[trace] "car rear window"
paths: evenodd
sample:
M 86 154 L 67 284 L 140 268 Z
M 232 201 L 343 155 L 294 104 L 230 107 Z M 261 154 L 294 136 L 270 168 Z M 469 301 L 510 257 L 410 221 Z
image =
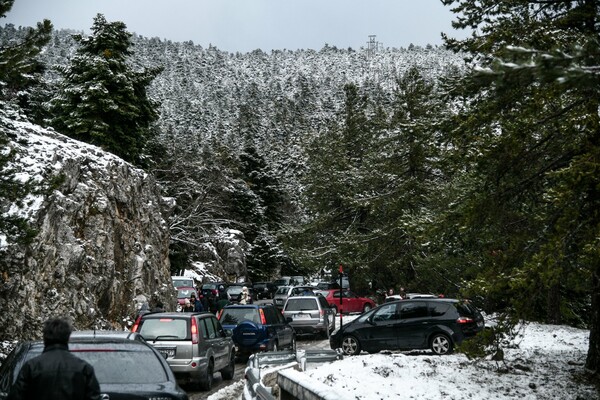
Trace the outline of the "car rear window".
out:
M 139 332 L 145 339 L 150 341 L 155 340 L 190 340 L 190 329 L 188 328 L 189 320 L 182 318 L 147 318 L 142 320 L 142 323 L 139 329 Z
M 316 299 L 312 298 L 290 298 L 286 304 L 285 311 L 296 311 L 315 310 L 319 310 Z
M 289 290 L 289 287 L 285 286 L 282 286 L 277 289 L 276 294 L 287 294 Z
M 90 363 L 94 368 L 97 379 L 102 384 L 140 384 L 166 382 L 168 378 L 167 374 L 157 355 L 149 348 L 145 346 L 139 345 L 132 346 L 128 344 L 104 343 L 100 344 L 90 343 L 71 343 L 69 347 L 72 353 L 76 356 Z
M 177 297 L 178 299 L 187 298 L 191 296 L 191 294 L 197 295 L 196 291 L 192 289 L 178 289 L 178 293 Z
M 476 313 L 474 307 L 467 303 L 464 303 L 460 302 L 455 304 L 456 307 L 460 316 L 467 316 L 471 317 L 475 315 Z
M 248 320 L 256 323 L 260 323 L 260 319 L 258 315 L 257 309 L 253 308 L 225 308 L 221 314 L 220 321 L 222 325 L 237 325 L 244 320 Z
M 175 287 L 182 287 L 180 286 L 193 287 L 194 285 L 194 283 L 192 279 L 174 279 L 172 280 Z

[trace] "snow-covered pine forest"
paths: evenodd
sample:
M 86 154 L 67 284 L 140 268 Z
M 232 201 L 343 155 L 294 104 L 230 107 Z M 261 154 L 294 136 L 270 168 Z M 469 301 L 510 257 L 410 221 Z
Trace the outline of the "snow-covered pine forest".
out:
M 434 89 L 442 77 L 459 73 L 464 67 L 463 55 L 438 47 L 389 48 L 371 52 L 366 49 L 338 49 L 325 44 L 321 50 L 275 50 L 268 53 L 258 50 L 247 54 L 223 52 L 213 47 L 203 48 L 190 42 L 179 43 L 133 35 L 130 62 L 137 67 L 158 67 L 163 69 L 148 88 L 149 96 L 160 104 L 154 145 L 160 155 L 150 167 L 163 183 L 167 194 L 177 199 L 180 209 L 173 222 L 173 272 L 198 263 L 209 267 L 215 262 L 212 250 L 230 227 L 240 230 L 249 242 L 247 260 L 250 280 L 270 279 L 281 273 L 310 274 L 333 268 L 341 261 L 353 269 L 355 261 L 348 257 L 338 260 L 336 255 L 324 260 L 318 257 L 297 258 L 305 249 L 289 247 L 288 238 L 300 232 L 302 223 L 311 219 L 304 194 L 311 169 L 307 163 L 316 139 L 342 127 L 346 117 L 347 95 L 344 85 L 353 85 L 365 102 L 360 111 L 369 119 L 377 116 L 389 121 L 395 113 L 402 90 L 400 79 L 410 71 L 417 72 L 415 79 L 421 79 Z M 45 75 L 50 86 L 61 80 L 55 67 L 67 65 L 77 46 L 71 37 L 78 32 L 62 30 L 53 33 L 53 39 L 42 51 L 40 58 L 48 68 Z M 18 37 L 19 31 L 8 25 L 2 35 Z M 360 169 L 370 174 L 380 174 L 375 166 L 363 165 Z M 419 108 L 434 109 L 438 107 L 420 103 Z M 362 278 L 360 285 L 364 291 L 369 280 Z M 395 139 L 381 130 L 387 142 Z M 251 184 L 252 179 L 263 180 Z
M 78 105 L 63 100 L 82 89 L 86 74 L 108 79 L 103 64 L 147 71 L 132 75 L 146 122 L 153 122 L 150 134 L 133 138 L 134 163 L 157 178 L 166 194 L 178 202 L 170 222 L 171 233 L 170 262 L 174 271 L 199 264 L 210 270 L 225 262 L 217 257 L 219 244 L 234 231 L 244 236 L 243 257 L 237 260 L 247 266 L 248 279 L 263 280 L 280 273 L 312 274 L 343 265 L 357 291 L 366 292 L 393 286 L 470 298 L 487 311 L 508 311 L 509 316 L 592 327 L 587 365 L 594 370 L 598 363 L 599 264 L 598 250 L 598 131 L 597 32 L 598 10 L 594 1 L 515 2 L 502 8 L 481 8 L 477 0 L 449 0 L 471 16 L 457 22 L 458 27 L 482 29 L 466 40 L 445 42 L 453 51 L 429 46 L 368 52 L 364 49 L 339 49 L 326 45 L 320 50 L 277 51 L 228 54 L 217 49 L 132 36 L 131 49 L 93 48 L 94 38 L 72 40 L 67 32 L 56 32 L 37 58 L 47 69 L 35 90 L 14 92 L 28 119 L 47 127 L 88 125 L 90 121 L 71 118 Z M 3 42 L 19 35 L 11 26 L 1 31 Z M 118 153 L 121 149 L 111 137 L 105 146 Z M 120 37 L 103 36 L 107 44 L 128 37 L 120 32 Z M 6 75 L 5 80 L 18 87 L 19 77 Z M 109 26 L 101 18 L 95 28 Z M 131 100 L 118 103 L 129 109 Z M 76 50 L 82 44 L 90 53 Z

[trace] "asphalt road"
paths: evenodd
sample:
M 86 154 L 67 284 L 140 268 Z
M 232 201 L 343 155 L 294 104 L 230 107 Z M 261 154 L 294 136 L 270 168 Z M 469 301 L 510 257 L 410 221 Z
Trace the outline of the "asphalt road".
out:
M 182 386 L 184 390 L 188 393 L 190 400 L 206 400 L 209 396 L 230 385 L 233 385 L 244 380 L 244 375 L 246 366 L 246 362 L 236 362 L 236 368 L 233 380 L 226 381 L 222 379 L 220 373 L 215 373 L 214 378 L 213 389 L 206 392 L 199 391 L 197 388 L 189 386 Z M 301 350 L 308 349 L 329 349 L 329 344 L 328 340 L 321 337 L 315 337 L 311 335 L 297 337 L 297 349 Z M 230 397 L 230 400 L 239 399 L 243 390 L 243 386 L 239 384 L 239 394 L 237 391 L 235 397 Z M 271 301 L 262 300 L 254 303 L 268 303 Z

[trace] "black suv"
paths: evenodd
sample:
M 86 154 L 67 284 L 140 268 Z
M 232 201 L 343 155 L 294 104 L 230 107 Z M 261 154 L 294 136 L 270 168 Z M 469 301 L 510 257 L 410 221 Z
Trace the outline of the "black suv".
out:
M 265 299 L 273 299 L 274 294 L 277 290 L 277 285 L 271 282 L 257 282 L 252 285 L 254 295 L 256 300 Z
M 296 338 L 294 330 L 284 318 L 279 310 L 271 304 L 253 304 L 251 305 L 232 305 L 224 307 L 218 317 L 224 328 L 233 330 L 233 340 L 238 354 L 248 355 L 252 353 L 264 351 L 276 351 L 282 348 L 288 348 L 295 351 L 296 343 Z
M 358 354 L 363 350 L 373 353 L 383 350 L 397 350 L 430 349 L 436 354 L 441 355 L 451 353 L 455 345 L 460 343 L 466 338 L 473 336 L 484 328 L 484 321 L 481 313 L 467 301 L 462 301 L 454 299 L 435 299 L 421 298 L 388 302 L 365 313 L 353 321 L 343 326 L 330 337 L 330 345 L 332 349 L 341 348 L 344 353 L 348 355 Z

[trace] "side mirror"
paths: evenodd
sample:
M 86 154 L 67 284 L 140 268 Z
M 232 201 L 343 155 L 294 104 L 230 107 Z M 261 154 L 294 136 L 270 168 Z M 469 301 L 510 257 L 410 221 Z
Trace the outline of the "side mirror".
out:
M 233 335 L 233 331 L 230 329 L 224 329 L 225 335 L 227 337 L 232 337 Z

